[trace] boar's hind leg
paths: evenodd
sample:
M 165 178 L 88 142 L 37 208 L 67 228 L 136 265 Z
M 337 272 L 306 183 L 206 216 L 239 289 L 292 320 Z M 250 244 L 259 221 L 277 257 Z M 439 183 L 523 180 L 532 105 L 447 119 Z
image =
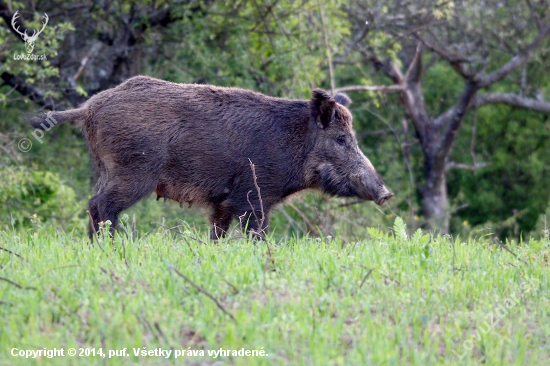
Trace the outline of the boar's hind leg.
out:
M 99 222 L 111 221 L 111 235 L 118 225 L 118 217 L 121 212 L 131 206 L 142 198 L 150 194 L 154 189 L 154 185 L 150 187 L 140 186 L 122 183 L 117 184 L 110 184 L 109 188 L 91 198 L 89 202 L 89 209 L 92 220 L 89 225 L 89 233 L 90 239 L 93 239 L 93 235 L 99 231 Z M 127 188 L 123 190 L 120 188 Z
M 123 210 L 120 210 L 118 205 L 114 204 L 113 200 L 109 199 L 109 197 L 104 194 L 98 194 L 90 199 L 89 204 L 89 208 L 91 219 L 89 226 L 89 233 L 90 239 L 93 239 L 93 235 L 99 232 L 100 227 L 100 223 L 105 222 L 108 220 L 111 222 L 111 235 L 118 224 L 118 214 Z
M 215 206 L 210 219 L 212 225 L 211 229 L 210 236 L 212 240 L 217 240 L 225 236 L 229 229 L 233 216 L 222 207 L 220 206 Z

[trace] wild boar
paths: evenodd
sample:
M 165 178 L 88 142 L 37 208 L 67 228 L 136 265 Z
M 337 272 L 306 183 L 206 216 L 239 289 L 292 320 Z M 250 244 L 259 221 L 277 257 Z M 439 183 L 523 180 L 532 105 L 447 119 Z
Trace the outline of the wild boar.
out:
M 311 100 L 291 100 L 272 97 L 244 89 L 192 84 L 178 84 L 144 76 L 136 76 L 118 86 L 95 95 L 78 108 L 34 116 L 29 122 L 37 129 L 47 129 L 69 120 L 81 129 L 89 148 L 97 176 L 97 183 L 89 203 L 90 220 L 89 231 L 91 238 L 101 221 L 110 220 L 114 229 L 117 225 L 119 213 L 156 191 L 159 197 L 210 209 L 211 239 L 218 239 L 228 231 L 231 221 L 238 217 L 245 223 L 248 231 L 261 236 L 268 231 L 270 210 L 291 194 L 307 189 L 316 189 L 331 195 L 355 197 L 382 205 L 392 196 L 369 160 L 360 150 L 352 128 L 352 116 L 347 107 L 351 101 L 344 93 L 333 96 L 321 89 L 313 90 Z M 255 165 L 255 179 L 250 163 Z M 259 195 L 255 183 L 262 190 Z

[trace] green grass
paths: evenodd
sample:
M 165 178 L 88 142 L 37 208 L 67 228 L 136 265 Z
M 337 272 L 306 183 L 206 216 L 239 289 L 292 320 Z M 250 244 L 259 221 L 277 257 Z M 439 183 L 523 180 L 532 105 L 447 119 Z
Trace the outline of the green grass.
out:
M 407 237 L 404 225 L 398 218 L 392 230 L 368 229 L 371 239 L 358 242 L 343 243 L 338 238 L 270 240 L 270 257 L 266 243 L 233 238 L 214 243 L 192 230 L 158 232 L 130 242 L 121 235 L 92 247 L 85 238 L 51 229 L 36 228 L 27 232 L 0 232 L 0 365 L 173 365 L 177 364 L 202 365 L 385 365 L 480 364 L 547 365 L 550 358 L 550 315 L 548 255 L 550 244 L 547 240 L 507 244 L 517 257 L 487 239 L 465 240 L 416 234 Z M 65 357 L 28 359 L 10 356 L 13 348 L 24 350 L 63 348 L 101 348 L 107 357 Z M 204 350 L 205 357 L 182 356 L 176 360 L 152 356 L 134 357 L 133 348 L 176 350 Z M 209 357 L 207 350 L 265 350 L 266 357 Z M 131 356 L 108 358 L 108 350 L 124 350 Z

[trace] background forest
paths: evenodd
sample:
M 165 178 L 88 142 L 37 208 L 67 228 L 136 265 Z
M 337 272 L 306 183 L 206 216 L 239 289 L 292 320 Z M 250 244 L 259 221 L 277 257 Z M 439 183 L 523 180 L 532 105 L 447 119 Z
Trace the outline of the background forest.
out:
M 550 353 L 549 291 L 550 213 L 550 0 L 351 0 L 117 1 L 0 0 L 0 349 L 0 366 L 29 365 L 356 365 L 549 365 Z M 204 83 L 245 88 L 284 98 L 310 99 L 313 87 L 349 94 L 358 142 L 395 196 L 385 206 L 305 192 L 274 211 L 266 241 L 249 240 L 236 229 L 220 240 L 210 243 L 207 220 L 200 211 L 149 197 L 120 215 L 120 225 L 127 234 L 108 236 L 103 226 L 92 245 L 87 236 L 87 204 L 95 180 L 82 132 L 68 123 L 43 132 L 32 130 L 26 117 L 38 112 L 74 108 L 91 96 L 140 74 L 180 83 Z M 221 350 L 262 350 L 265 356 L 210 355 Z M 140 352 L 160 350 L 185 352 L 185 357 L 142 356 Z M 38 351 L 64 350 L 66 355 L 50 358 Z
M 284 98 L 309 99 L 312 87 L 345 92 L 351 97 L 356 133 L 362 148 L 396 196 L 384 207 L 308 193 L 278 209 L 270 226 L 276 235 L 338 235 L 344 237 L 363 237 L 367 226 L 390 226 L 395 216 L 401 216 L 412 230 L 421 227 L 445 233 L 479 236 L 491 232 L 503 237 L 543 236 L 550 199 L 550 73 L 550 2 L 545 0 L 457 1 L 434 0 L 288 1 L 268 0 L 212 1 L 88 1 L 71 2 L 39 1 L 0 1 L 0 211 L 0 228 L 5 229 L 47 224 L 84 235 L 87 220 L 85 209 L 94 178 L 81 131 L 68 124 L 44 133 L 41 144 L 33 135 L 25 115 L 43 110 L 73 108 L 97 92 L 116 86 L 131 76 L 142 74 L 180 83 L 204 83 L 245 88 Z M 198 212 L 150 198 L 128 210 L 140 233 L 181 220 L 207 230 L 206 219 Z M 47 55 L 47 61 L 24 61 L 14 56 L 27 53 L 28 44 L 11 24 L 17 10 L 19 31 L 41 29 L 47 13 L 47 24 L 34 44 L 33 55 Z M 29 151 L 19 142 L 26 138 L 33 144 Z

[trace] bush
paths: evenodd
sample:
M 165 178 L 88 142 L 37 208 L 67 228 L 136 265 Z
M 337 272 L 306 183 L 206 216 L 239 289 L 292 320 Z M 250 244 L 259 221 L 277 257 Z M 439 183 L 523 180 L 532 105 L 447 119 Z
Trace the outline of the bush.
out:
M 78 226 L 84 229 L 84 221 L 78 218 L 77 213 L 82 212 L 83 203 L 77 201 L 74 190 L 63 183 L 57 174 L 50 172 L 29 169 L 25 167 L 4 166 L 0 168 L 0 203 L 4 208 L 0 213 L 1 224 L 4 228 L 15 227 L 28 227 L 39 222 L 68 225 L 72 227 Z

